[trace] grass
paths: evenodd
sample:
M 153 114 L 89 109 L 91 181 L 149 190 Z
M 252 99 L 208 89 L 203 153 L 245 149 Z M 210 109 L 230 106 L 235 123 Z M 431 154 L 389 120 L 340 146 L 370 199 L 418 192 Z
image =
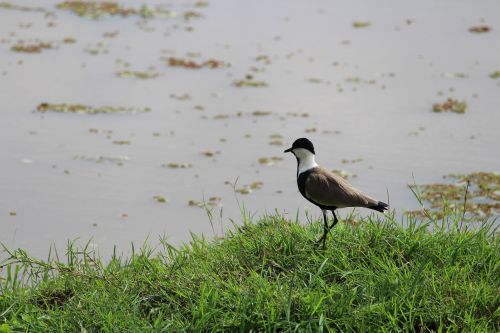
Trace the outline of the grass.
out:
M 356 225 L 341 223 L 331 232 L 327 249 L 323 251 L 313 243 L 323 229 L 320 221 L 305 225 L 287 220 L 279 215 L 269 215 L 235 228 L 222 238 L 208 240 L 194 235 L 190 243 L 177 248 L 163 241 L 161 248 L 153 250 L 144 245 L 127 259 L 114 255 L 107 263 L 86 250 L 77 250 L 69 243 L 65 263 L 57 259 L 38 261 L 21 250 L 10 252 L 10 258 L 3 264 L 7 274 L 0 284 L 0 332 L 305 332 L 500 332 L 500 242 L 490 223 L 469 231 L 459 230 L 459 218 L 450 218 L 448 227 L 440 227 L 411 219 L 404 228 L 390 216 L 366 218 Z

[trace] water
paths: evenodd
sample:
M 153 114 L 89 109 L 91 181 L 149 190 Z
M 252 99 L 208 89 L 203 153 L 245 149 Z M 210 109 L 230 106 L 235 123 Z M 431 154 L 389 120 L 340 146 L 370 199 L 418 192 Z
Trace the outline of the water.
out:
M 94 21 L 55 9 L 53 1 L 14 1 L 20 5 L 45 7 L 55 13 L 46 17 L 43 13 L 0 9 L 0 139 L 2 150 L 0 157 L 0 241 L 11 248 L 22 247 L 39 256 L 47 255 L 51 243 L 62 249 L 68 239 L 91 240 L 91 246 L 108 255 L 115 244 L 119 251 L 127 251 L 131 242 L 139 245 L 148 237 L 154 243 L 161 234 L 176 245 L 190 239 L 190 232 L 212 235 L 212 227 L 204 210 L 187 203 L 220 196 L 220 204 L 214 208 L 216 230 L 220 230 L 219 221 L 241 220 L 238 202 L 257 215 L 277 211 L 306 220 L 305 211 L 319 217 L 320 212 L 299 196 L 295 181 L 295 158 L 281 153 L 298 137 L 307 136 L 315 143 L 318 163 L 332 169 L 344 169 L 358 176 L 350 181 L 377 199 L 388 201 L 399 212 L 419 207 L 406 184 L 438 182 L 444 174 L 499 170 L 500 80 L 489 79 L 489 74 L 500 69 L 500 26 L 500 3 L 496 1 L 287 1 L 248 1 L 214 0 L 206 7 L 192 7 L 192 1 L 169 2 L 177 11 L 196 10 L 204 16 L 197 19 L 156 19 L 143 22 L 137 18 L 112 18 Z M 152 108 L 150 113 L 82 115 L 35 112 L 36 106 L 43 102 Z M 172 56 L 200 62 L 212 58 L 232 64 L 226 68 L 193 70 L 167 67 L 165 59 Z M 59 48 L 36 54 L 15 53 L 10 50 L 17 41 L 38 39 L 59 44 Z M 431 113 L 432 104 L 445 101 L 447 96 L 467 101 L 469 108 L 467 114 Z M 151 67 L 160 76 L 147 80 L 116 77 L 115 72 L 125 69 L 144 71 Z M 79 156 L 128 156 L 123 166 L 75 159 Z M 231 83 L 250 74 L 269 85 L 263 88 L 236 88 Z M 257 181 L 264 184 L 249 195 L 234 193 L 233 183 L 237 189 Z M 474 35 L 467 30 L 474 25 L 492 25 L 492 32 Z M 283 157 L 271 167 L 258 164 L 259 157 Z M 84 51 L 104 42 L 107 53 L 94 55 Z M 191 163 L 193 168 L 175 169 L 161 167 L 166 163 Z M 370 27 L 353 28 L 353 21 L 370 21 Z M 152 199 L 159 194 L 169 200 L 164 205 Z M 269 116 L 252 116 L 253 111 L 271 111 Z M 73 45 L 60 42 L 68 36 L 77 40 Z M 283 146 L 270 144 L 279 133 Z M 112 144 L 117 140 L 130 140 L 130 145 Z M 184 101 L 172 97 L 186 94 L 191 98 Z M 210 158 L 201 153 L 208 151 L 217 153 Z M 113 39 L 102 35 L 119 32 Z M 136 7 L 135 0 L 123 4 Z M 344 164 L 342 160 L 362 160 Z M 362 216 L 372 212 L 359 210 Z

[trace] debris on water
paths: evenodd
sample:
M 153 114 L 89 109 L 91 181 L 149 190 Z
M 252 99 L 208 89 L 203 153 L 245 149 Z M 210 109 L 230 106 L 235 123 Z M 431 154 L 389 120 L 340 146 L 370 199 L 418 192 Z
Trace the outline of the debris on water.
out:
M 490 78 L 495 79 L 500 79 L 500 70 L 499 70 L 492 72 L 489 76 Z
M 449 98 L 443 103 L 435 103 L 432 108 L 433 112 L 448 112 L 448 111 L 457 113 L 462 114 L 466 112 L 467 110 L 467 105 L 466 101 L 460 101 L 456 99 Z
M 159 195 L 155 195 L 154 197 L 153 195 L 153 199 L 157 201 L 159 203 L 167 203 L 168 201 L 168 199 L 163 196 Z
M 227 67 L 230 65 L 220 60 L 211 59 L 201 62 L 194 62 L 196 61 L 186 59 L 173 57 L 169 57 L 167 60 L 168 65 L 171 67 L 182 67 L 190 69 L 195 69 L 208 68 L 213 69 Z
M 481 25 L 477 26 L 474 26 L 470 28 L 469 27 L 469 32 L 479 34 L 483 33 L 487 33 L 491 31 L 492 30 L 490 26 L 486 25 Z
M 165 168 L 178 169 L 184 169 L 191 168 L 194 166 L 190 163 L 175 163 L 171 162 L 171 163 L 162 164 L 161 166 Z
M 71 104 L 61 103 L 62 104 L 47 103 L 45 102 L 38 105 L 36 110 L 43 113 L 46 112 L 69 113 L 84 114 L 106 114 L 125 113 L 129 113 L 133 114 L 138 113 L 149 112 L 152 110 L 149 108 L 117 107 L 110 106 L 94 107 L 88 105 L 80 104 Z
M 365 28 L 371 26 L 371 22 L 367 21 L 354 21 L 352 24 L 353 27 L 356 28 Z
M 124 163 L 130 160 L 128 156 L 122 155 L 98 155 L 94 156 L 82 155 L 75 155 L 73 158 L 77 160 L 89 161 L 99 163 L 107 163 L 114 164 L 119 166 L 123 166 Z
M 119 77 L 126 78 L 131 78 L 146 79 L 150 79 L 158 77 L 160 75 L 156 72 L 148 71 L 141 71 L 121 70 L 123 71 L 119 71 L 115 74 Z
M 316 133 L 317 131 L 318 130 L 314 127 L 310 128 L 306 128 L 305 131 L 304 129 L 305 133 Z
M 471 182 L 467 192 L 467 201 L 465 207 L 465 211 L 468 215 L 469 219 L 465 220 L 477 220 L 478 217 L 492 217 L 500 214 L 500 174 L 496 172 L 474 172 L 469 174 L 450 174 L 442 177 L 452 183 L 439 183 L 419 185 L 410 185 L 410 187 L 418 191 L 421 195 L 421 199 L 429 204 L 429 211 L 420 210 L 407 212 L 409 214 L 420 216 L 427 216 L 426 212 L 438 218 L 441 218 L 449 213 L 455 211 L 463 214 L 467 182 Z
M 10 211 L 9 214 L 9 216 L 17 216 L 17 212 L 13 211 Z
M 254 79 L 252 75 L 247 75 L 246 74 L 245 79 L 239 80 L 235 80 L 233 81 L 233 85 L 237 87 L 266 87 L 268 86 L 266 82 L 265 81 L 261 81 L 255 80 Z
M 259 164 L 269 166 L 274 165 L 275 163 L 283 160 L 283 158 L 275 156 L 271 156 L 273 157 L 262 157 L 258 159 Z

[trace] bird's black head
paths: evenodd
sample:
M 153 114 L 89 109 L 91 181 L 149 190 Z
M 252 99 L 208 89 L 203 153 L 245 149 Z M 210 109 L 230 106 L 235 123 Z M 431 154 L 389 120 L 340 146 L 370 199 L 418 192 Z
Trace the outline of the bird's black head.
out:
M 288 152 L 292 152 L 294 149 L 301 148 L 305 149 L 309 151 L 313 154 L 315 154 L 314 146 L 310 140 L 306 138 L 300 138 L 296 140 L 295 140 L 292 146 L 284 151 L 285 153 Z

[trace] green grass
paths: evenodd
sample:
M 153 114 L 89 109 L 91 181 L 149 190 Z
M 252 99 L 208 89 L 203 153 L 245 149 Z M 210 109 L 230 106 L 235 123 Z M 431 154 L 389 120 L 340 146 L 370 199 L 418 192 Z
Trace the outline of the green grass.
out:
M 393 221 L 391 217 L 367 218 L 357 225 L 341 223 L 331 232 L 326 251 L 319 248 L 312 241 L 321 234 L 322 227 L 319 221 L 307 225 L 291 222 L 278 215 L 263 217 L 227 233 L 223 239 L 208 240 L 194 236 L 189 244 L 176 248 L 164 242 L 162 247 L 154 251 L 145 247 L 126 258 L 114 257 L 105 264 L 91 253 L 68 247 L 67 260 L 36 261 L 21 250 L 11 253 L 6 278 L 0 284 L 0 332 L 286 332 L 429 332 L 500 332 L 500 241 L 490 226 L 476 228 L 472 231 L 459 231 L 457 220 L 447 228 L 436 228 L 430 233 L 427 224 L 411 221 L 406 228 Z

